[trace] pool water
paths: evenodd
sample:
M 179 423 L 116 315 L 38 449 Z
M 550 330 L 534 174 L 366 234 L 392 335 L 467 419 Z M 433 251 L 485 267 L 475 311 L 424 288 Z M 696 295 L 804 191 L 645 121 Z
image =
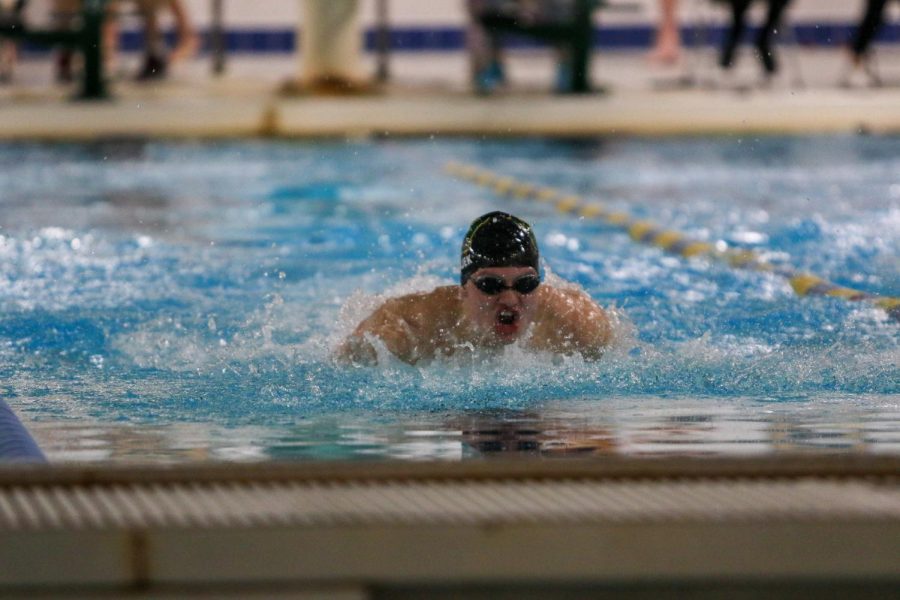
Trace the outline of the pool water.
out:
M 900 137 L 823 136 L 572 141 L 453 139 L 196 143 L 124 141 L 90 144 L 3 144 L 0 154 L 0 394 L 22 417 L 52 461 L 305 460 L 375 458 L 455 460 L 501 454 L 540 456 L 595 454 L 738 454 L 794 451 L 900 452 L 900 324 L 872 305 L 822 297 L 799 298 L 779 276 L 664 254 L 601 222 L 558 213 L 549 206 L 504 198 L 442 172 L 447 160 L 466 162 L 535 183 L 565 189 L 703 240 L 753 249 L 775 263 L 788 264 L 857 290 L 900 296 Z M 343 367 L 331 361 L 332 348 L 384 297 L 456 282 L 460 240 L 471 219 L 494 208 L 512 211 L 534 224 L 548 275 L 575 282 L 615 314 L 617 343 L 600 363 L 528 353 L 515 346 L 485 362 L 461 360 L 412 366 L 393 361 L 374 367 Z

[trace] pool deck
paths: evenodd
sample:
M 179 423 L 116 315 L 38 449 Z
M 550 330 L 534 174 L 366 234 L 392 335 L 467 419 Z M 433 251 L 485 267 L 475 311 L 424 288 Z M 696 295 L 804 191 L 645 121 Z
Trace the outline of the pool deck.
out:
M 279 90 L 296 69 L 293 58 L 234 58 L 223 77 L 211 76 L 207 59 L 198 59 L 174 72 L 171 79 L 155 84 L 138 84 L 122 76 L 110 83 L 113 99 L 97 102 L 71 102 L 72 89 L 53 84 L 46 61 L 33 60 L 22 65 L 16 81 L 0 91 L 0 140 L 83 140 L 117 138 L 220 138 L 258 136 L 301 138 L 408 135 L 579 136 L 709 134 L 818 133 L 900 133 L 900 74 L 890 69 L 900 62 L 900 49 L 886 48 L 879 51 L 883 86 L 872 88 L 857 80 L 852 88 L 839 88 L 843 56 L 836 50 L 795 50 L 780 77 L 761 88 L 756 66 L 749 56 L 726 78 L 710 62 L 711 56 L 695 56 L 681 66 L 666 70 L 647 65 L 642 55 L 625 53 L 596 55 L 591 78 L 604 92 L 578 96 L 562 96 L 549 93 L 553 72 L 552 58 L 539 52 L 520 53 L 510 58 L 510 85 L 492 97 L 473 96 L 466 83 L 464 55 L 448 54 L 396 58 L 391 83 L 361 95 L 285 95 Z

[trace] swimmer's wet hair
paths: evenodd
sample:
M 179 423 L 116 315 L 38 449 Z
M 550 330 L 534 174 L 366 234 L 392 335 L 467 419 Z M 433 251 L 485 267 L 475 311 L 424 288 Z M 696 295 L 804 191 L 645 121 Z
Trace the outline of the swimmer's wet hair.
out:
M 463 286 L 470 276 L 479 269 L 489 267 L 531 267 L 538 271 L 539 257 L 538 246 L 531 225 L 517 217 L 501 211 L 495 211 L 474 219 L 463 241 L 461 255 L 461 273 L 460 282 Z

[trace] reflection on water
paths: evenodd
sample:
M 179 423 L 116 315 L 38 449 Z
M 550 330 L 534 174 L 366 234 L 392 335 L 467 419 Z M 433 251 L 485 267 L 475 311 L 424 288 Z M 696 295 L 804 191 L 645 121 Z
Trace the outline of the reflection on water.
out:
M 454 460 L 482 457 L 548 458 L 613 454 L 636 456 L 689 455 L 740 455 L 788 452 L 900 453 L 900 397 L 881 397 L 877 403 L 845 405 L 839 398 L 828 404 L 803 402 L 787 406 L 749 400 L 711 406 L 708 400 L 638 398 L 611 402 L 599 400 L 549 403 L 540 408 L 392 415 L 342 414 L 313 417 L 285 427 L 234 426 L 187 423 L 139 427 L 123 424 L 47 421 L 28 423 L 36 438 L 52 461 L 178 462 L 227 460 L 232 461 L 351 459 Z

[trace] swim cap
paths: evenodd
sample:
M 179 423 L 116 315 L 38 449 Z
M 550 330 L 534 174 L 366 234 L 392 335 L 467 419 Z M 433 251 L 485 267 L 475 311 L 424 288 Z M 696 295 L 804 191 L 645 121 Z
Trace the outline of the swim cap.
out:
M 481 268 L 514 266 L 531 267 L 538 271 L 539 253 L 537 243 L 531 227 L 528 223 L 512 215 L 496 210 L 474 220 L 463 241 L 461 255 L 461 285 L 465 284 L 470 275 Z

